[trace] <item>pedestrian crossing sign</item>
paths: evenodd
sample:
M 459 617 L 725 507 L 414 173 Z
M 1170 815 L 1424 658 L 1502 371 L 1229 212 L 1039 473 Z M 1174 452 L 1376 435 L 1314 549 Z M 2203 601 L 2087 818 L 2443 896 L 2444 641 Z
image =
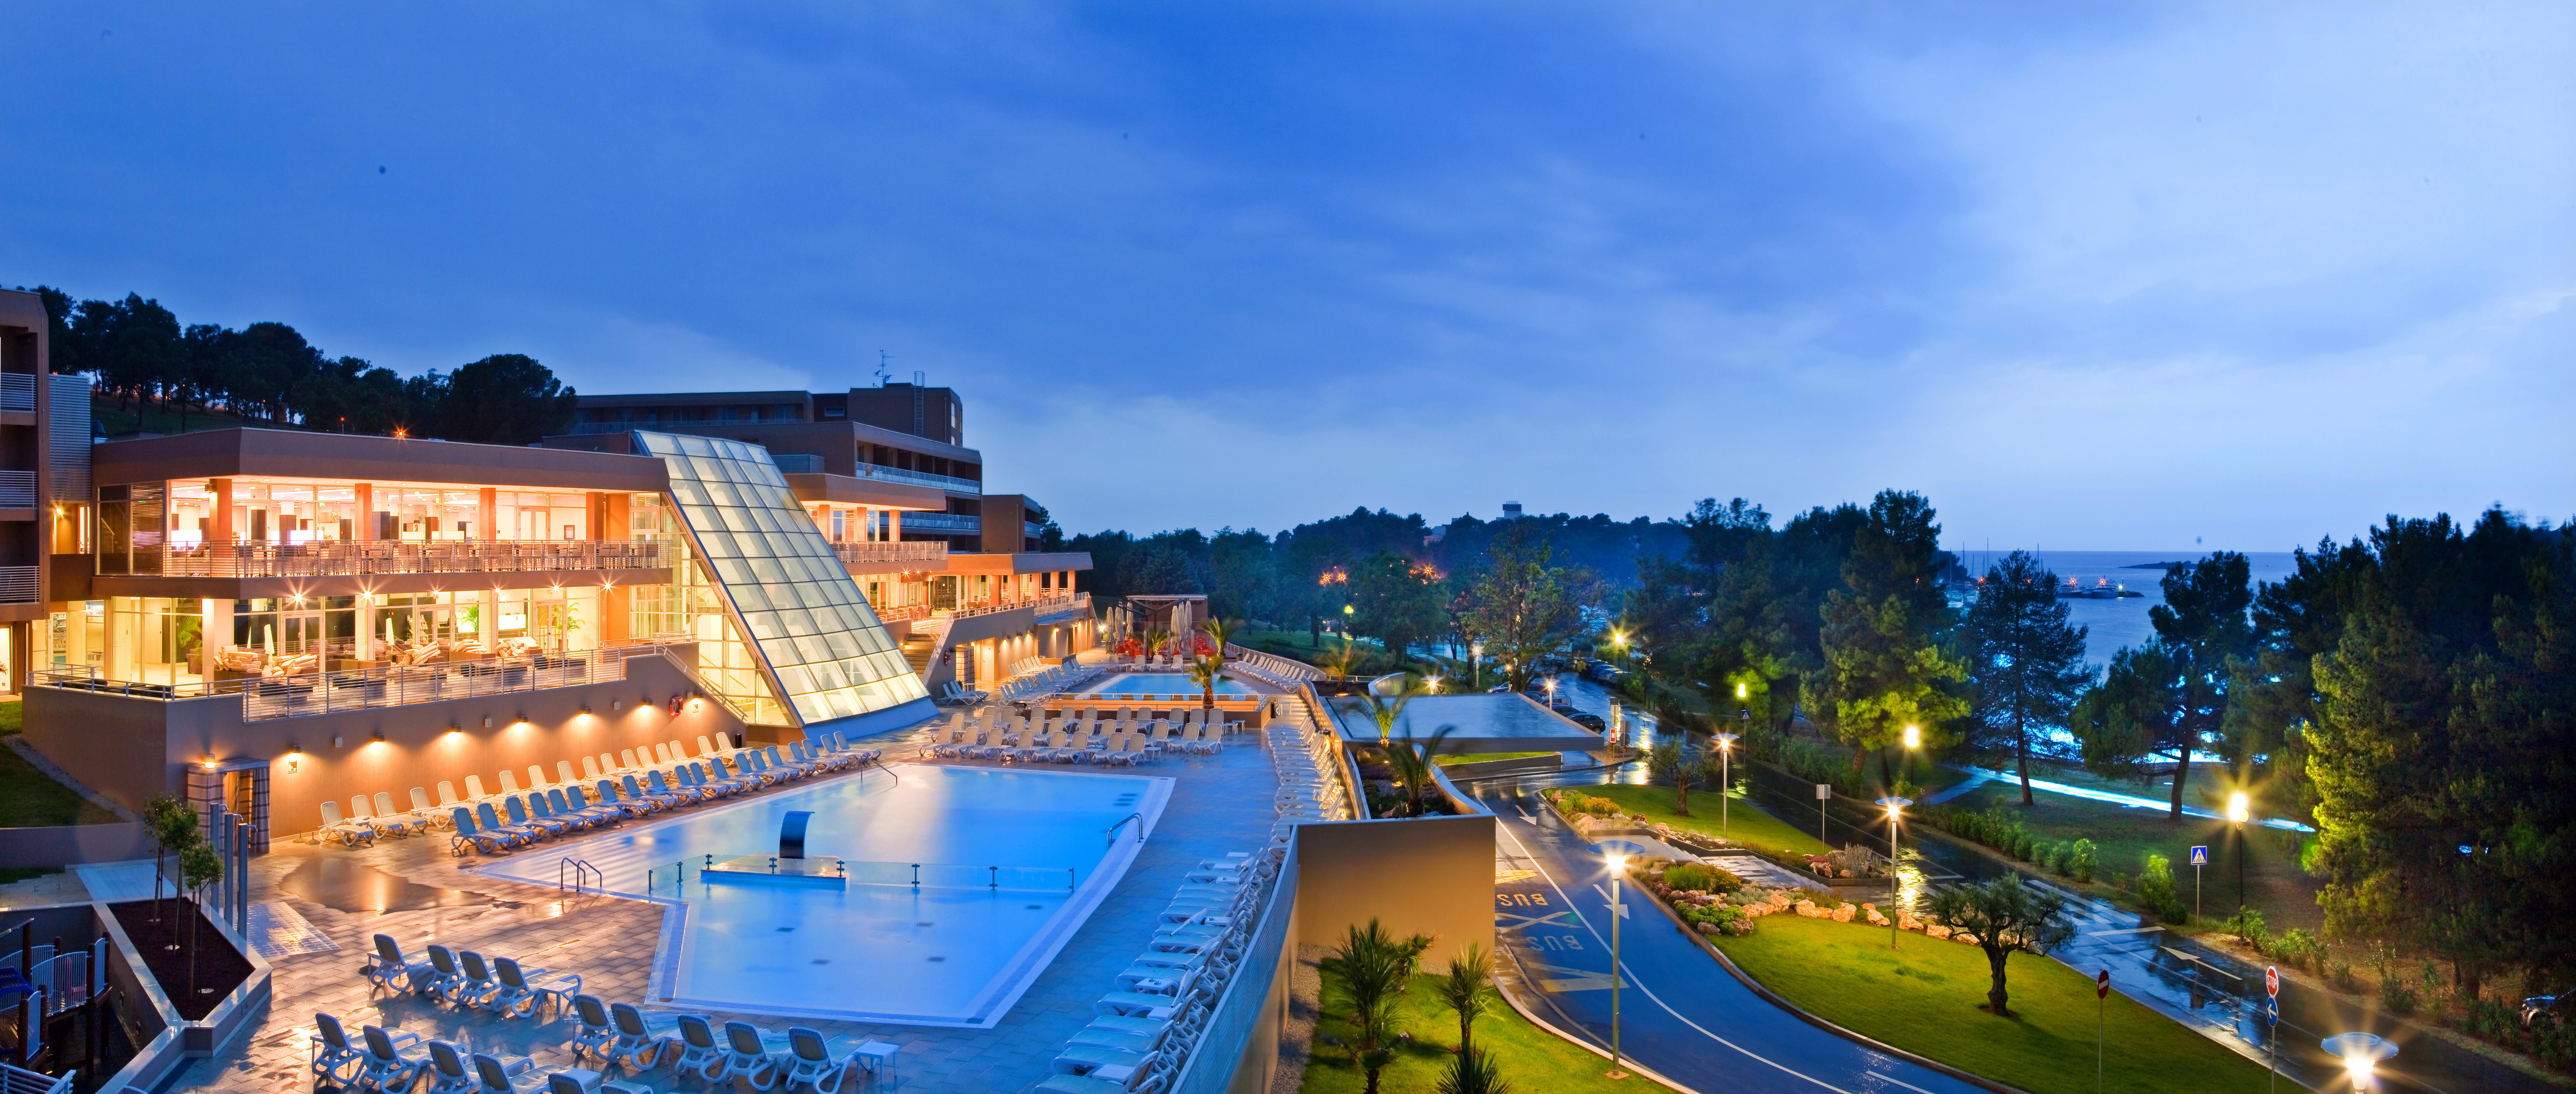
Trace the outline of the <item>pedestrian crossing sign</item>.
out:
M 2196 866 L 2205 866 L 2209 861 L 2207 845 L 2194 846 L 2189 849 L 2189 864 Z

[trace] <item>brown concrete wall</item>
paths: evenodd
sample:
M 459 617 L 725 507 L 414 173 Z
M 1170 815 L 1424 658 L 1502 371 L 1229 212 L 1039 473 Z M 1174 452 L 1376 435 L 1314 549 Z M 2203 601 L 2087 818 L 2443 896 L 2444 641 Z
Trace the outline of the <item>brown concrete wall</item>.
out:
M 552 778 L 556 761 L 578 759 L 678 738 L 694 753 L 699 734 L 743 733 L 745 726 L 719 701 L 703 699 L 676 717 L 667 714 L 667 699 L 697 688 L 686 674 L 661 657 L 629 658 L 626 681 L 304 717 L 243 722 L 237 695 L 168 702 L 52 688 L 31 688 L 26 697 L 26 741 L 74 776 L 119 803 L 138 809 L 154 793 L 181 791 L 185 766 L 202 760 L 247 757 L 271 761 L 272 840 L 318 828 L 320 801 L 385 790 L 406 810 L 411 786 L 426 787 L 435 802 L 437 781 L 453 781 L 461 795 L 466 774 L 479 775 L 487 791 L 498 791 L 498 771 L 510 768 L 524 786 L 526 766 L 540 763 Z
M 1490 815 L 1410 819 L 1310 823 L 1298 825 L 1300 880 L 1295 934 L 1308 944 L 1337 945 L 1347 926 L 1366 924 L 1372 918 L 1398 937 L 1418 932 L 1434 935 L 1435 942 L 1423 959 L 1426 966 L 1439 966 L 1470 941 L 1491 953 L 1494 947 L 1493 874 L 1495 827 Z

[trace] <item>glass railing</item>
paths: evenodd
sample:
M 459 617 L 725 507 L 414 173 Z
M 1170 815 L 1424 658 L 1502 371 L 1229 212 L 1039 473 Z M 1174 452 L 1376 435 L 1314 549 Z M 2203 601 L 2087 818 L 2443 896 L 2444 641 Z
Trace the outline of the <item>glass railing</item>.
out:
M 923 512 L 903 512 L 899 519 L 902 531 L 973 533 L 980 532 L 982 526 L 980 516 L 967 514 Z
M 36 686 L 114 694 L 144 699 L 175 700 L 240 694 L 244 702 L 243 720 L 260 720 L 409 705 L 624 680 L 627 659 L 642 656 L 671 656 L 671 644 L 637 643 L 559 654 L 541 654 L 512 658 L 486 658 L 413 665 L 385 665 L 298 674 L 160 683 L 104 679 L 84 670 L 44 670 L 32 674 Z
M 843 563 L 874 563 L 918 561 L 933 562 L 945 560 L 949 554 L 949 545 L 943 541 L 930 541 L 894 542 L 875 541 L 871 542 L 840 542 L 835 544 L 835 551 Z
M 260 541 L 218 541 L 170 546 L 165 552 L 159 576 L 255 578 L 417 574 L 651 570 L 670 568 L 678 556 L 673 544 L 638 540 L 462 540 L 458 541 L 340 541 L 288 544 Z

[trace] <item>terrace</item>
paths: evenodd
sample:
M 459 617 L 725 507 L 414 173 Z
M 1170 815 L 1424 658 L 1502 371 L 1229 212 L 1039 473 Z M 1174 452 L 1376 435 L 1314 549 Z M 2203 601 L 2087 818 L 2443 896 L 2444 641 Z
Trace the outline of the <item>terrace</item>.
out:
M 679 554 L 672 543 L 640 540 L 325 541 L 294 543 L 233 539 L 174 544 L 160 556 L 157 572 L 163 576 L 249 579 L 432 574 L 560 574 L 583 571 L 665 571 L 675 564 Z

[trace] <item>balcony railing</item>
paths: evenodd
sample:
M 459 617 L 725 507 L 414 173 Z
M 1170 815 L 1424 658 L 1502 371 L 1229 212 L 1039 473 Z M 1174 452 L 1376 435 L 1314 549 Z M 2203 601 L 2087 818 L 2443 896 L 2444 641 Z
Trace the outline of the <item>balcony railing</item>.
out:
M 31 509 L 36 506 L 36 473 L 32 471 L 0 471 L 0 508 Z
M 290 544 L 261 541 L 212 541 L 199 545 L 173 546 L 165 552 L 160 576 L 263 578 L 456 573 L 501 573 L 663 569 L 673 565 L 678 552 L 670 543 L 628 540 L 471 540 L 467 541 L 342 541 Z
M 28 373 L 0 373 L 0 410 L 33 412 L 36 408 L 36 376 Z
M 981 485 L 978 481 L 926 472 L 863 463 L 858 465 L 856 477 L 929 486 L 955 492 L 981 495 Z
M 1089 596 L 1085 593 L 1055 597 L 977 602 L 962 605 L 948 613 L 952 618 L 970 617 L 1022 609 L 1033 609 L 1036 615 L 1043 616 L 1065 613 L 1080 608 L 1088 608 Z
M 28 566 L 0 567 L 0 604 L 20 604 L 38 602 L 40 595 L 40 567 Z
M 978 515 L 924 511 L 926 512 L 903 512 L 900 517 L 900 528 L 906 532 L 919 531 L 923 532 L 968 534 L 981 532 L 981 521 Z
M 117 694 L 141 699 L 176 700 L 240 694 L 244 721 L 295 717 L 559 688 L 623 680 L 630 657 L 671 655 L 672 646 L 659 643 L 638 643 L 564 654 L 501 659 L 481 659 L 410 666 L 388 666 L 224 680 L 159 683 L 105 680 L 81 670 L 48 670 L 33 674 L 37 686 Z
M 843 542 L 835 544 L 836 553 L 843 563 L 880 563 L 917 561 L 938 563 L 949 556 L 949 546 L 945 541 L 877 542 Z

